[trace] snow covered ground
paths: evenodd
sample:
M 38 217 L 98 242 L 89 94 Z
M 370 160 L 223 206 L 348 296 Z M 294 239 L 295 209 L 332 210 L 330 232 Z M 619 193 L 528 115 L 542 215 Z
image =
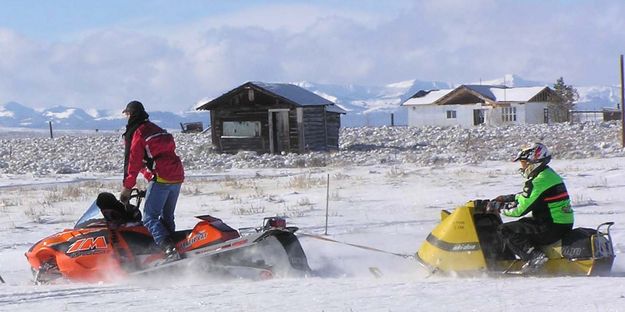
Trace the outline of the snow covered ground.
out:
M 618 126 L 607 124 L 587 124 L 523 129 L 530 141 L 540 137 L 557 152 L 551 166 L 566 179 L 576 213 L 576 226 L 593 227 L 604 221 L 614 221 L 613 236 L 617 256 L 612 277 L 491 277 L 461 278 L 429 276 L 412 260 L 301 236 L 300 240 L 316 276 L 304 278 L 279 278 L 267 281 L 221 280 L 205 276 L 172 277 L 166 280 L 133 280 L 110 284 L 31 285 L 31 274 L 23 252 L 41 238 L 71 226 L 100 191 L 118 192 L 120 174 L 116 166 L 97 172 L 77 170 L 68 174 L 6 166 L 0 172 L 0 273 L 7 283 L 0 286 L 0 311 L 69 311 L 89 309 L 100 311 L 177 311 L 200 310 L 259 311 L 274 310 L 327 311 L 515 311 L 523 309 L 529 311 L 622 311 L 625 304 L 625 216 L 625 161 L 618 140 Z M 286 166 L 285 161 L 303 159 L 299 164 L 305 164 L 319 155 L 296 156 L 208 155 L 209 159 L 231 165 L 208 167 L 191 164 L 176 213 L 178 228 L 187 228 L 195 224 L 194 215 L 210 213 L 236 228 L 258 225 L 264 216 L 282 215 L 288 217 L 288 224 L 299 226 L 302 233 L 323 234 L 325 221 L 326 179 L 330 175 L 329 218 L 328 237 L 340 241 L 369 246 L 401 254 L 413 254 L 438 221 L 440 209 L 451 209 L 471 199 L 484 198 L 520 191 L 523 179 L 517 172 L 517 164 L 508 162 L 521 140 L 520 128 L 461 131 L 457 129 L 413 129 L 372 128 L 356 130 L 370 135 L 361 142 L 347 134 L 341 151 L 325 158 L 326 167 Z M 397 131 L 409 131 L 423 135 L 406 138 L 388 134 Z M 62 140 L 67 143 L 58 153 L 81 143 L 73 137 Z M 3 142 L 45 142 L 21 137 Z M 377 278 L 369 272 L 370 267 L 379 268 L 383 275 Z M 22 153 L 12 155 L 13 160 L 32 157 Z M 438 157 L 438 161 L 428 161 L 424 153 Z M 466 157 L 481 153 L 482 161 Z

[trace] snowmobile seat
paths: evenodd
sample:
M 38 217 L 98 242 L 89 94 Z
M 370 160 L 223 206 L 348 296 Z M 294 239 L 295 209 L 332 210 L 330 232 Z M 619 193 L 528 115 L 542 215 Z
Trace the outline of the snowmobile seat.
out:
M 592 236 L 597 234 L 597 231 L 595 229 L 587 228 L 575 228 L 565 235 L 562 240 L 562 255 L 569 259 L 585 258 L 589 258 L 593 257 L 593 250 L 591 244 L 591 240 Z
M 541 250 L 551 259 L 557 258 L 578 259 L 593 258 L 592 237 L 597 234 L 597 239 L 602 239 L 602 235 L 594 229 L 588 228 L 575 228 L 567 233 L 562 239 L 551 244 L 540 246 Z
M 568 259 L 587 258 L 592 258 L 591 237 L 597 234 L 596 229 L 584 228 L 575 228 L 566 234 L 562 239 L 550 244 L 540 246 L 541 250 L 551 259 L 564 257 Z
M 136 206 L 129 204 L 125 205 L 121 202 L 112 194 L 107 192 L 104 192 L 99 194 L 96 200 L 96 204 L 100 209 L 106 221 L 116 225 L 119 225 L 129 223 L 138 223 L 142 221 L 141 213 Z

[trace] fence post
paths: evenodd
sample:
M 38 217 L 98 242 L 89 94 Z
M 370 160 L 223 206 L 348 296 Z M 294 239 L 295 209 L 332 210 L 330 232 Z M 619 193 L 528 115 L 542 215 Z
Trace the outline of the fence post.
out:
M 53 139 L 53 136 L 52 123 L 53 122 L 49 121 L 49 126 L 50 138 Z
M 395 125 L 394 120 L 394 113 L 391 113 L 391 126 L 394 126 Z
M 325 224 L 325 228 L 324 235 L 328 235 L 328 223 L 329 205 L 329 188 L 330 176 L 331 175 L 327 174 L 327 182 L 326 201 L 326 209 Z
M 620 57 L 620 74 L 621 86 L 620 90 L 621 100 L 621 111 L 622 131 L 622 146 L 625 147 L 625 102 L 624 104 L 625 98 L 624 83 L 623 54 L 621 54 Z

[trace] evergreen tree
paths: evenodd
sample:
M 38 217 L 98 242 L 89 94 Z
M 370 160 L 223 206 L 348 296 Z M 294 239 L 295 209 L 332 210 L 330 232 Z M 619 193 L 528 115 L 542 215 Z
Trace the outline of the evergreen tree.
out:
M 553 88 L 557 96 L 553 97 L 550 104 L 549 109 L 551 119 L 555 122 L 561 122 L 570 121 L 569 111 L 575 109 L 575 102 L 579 99 L 579 95 L 577 91 L 573 86 L 565 84 L 563 77 L 560 77 L 553 86 Z

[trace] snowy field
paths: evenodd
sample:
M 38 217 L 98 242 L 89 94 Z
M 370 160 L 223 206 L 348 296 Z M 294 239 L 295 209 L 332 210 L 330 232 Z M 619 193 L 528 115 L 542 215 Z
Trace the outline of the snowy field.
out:
M 593 227 L 605 221 L 617 222 L 612 231 L 617 256 L 612 277 L 492 277 L 462 278 L 429 276 L 413 260 L 301 236 L 301 242 L 315 275 L 304 278 L 278 278 L 266 281 L 224 280 L 193 274 L 156 280 L 127 280 L 112 284 L 68 284 L 35 286 L 24 253 L 39 239 L 74 225 L 75 221 L 101 191 L 119 192 L 121 174 L 116 167 L 98 172 L 78 170 L 64 174 L 34 166 L 22 172 L 13 162 L 29 156 L 12 153 L 11 160 L 1 153 L 6 165 L 0 170 L 0 273 L 7 283 L 0 286 L 0 311 L 74 311 L 78 310 L 123 311 L 258 311 L 285 310 L 312 311 L 594 311 L 624 311 L 625 305 L 625 213 L 625 159 L 619 146 L 617 126 L 602 125 L 569 126 L 573 131 L 558 129 L 561 139 L 553 131 L 533 130 L 534 138 L 541 137 L 562 152 L 550 164 L 565 178 L 576 213 L 576 226 Z M 483 138 L 501 146 L 488 154 L 489 145 L 479 144 L 476 135 L 457 144 L 435 142 L 430 138 L 413 138 L 414 145 L 386 153 L 382 145 L 401 146 L 391 137 L 359 144 L 363 151 L 352 148 L 338 153 L 349 154 L 353 161 L 329 161 L 326 167 L 275 166 L 271 168 L 253 168 L 250 160 L 245 165 L 208 168 L 191 166 L 176 211 L 178 229 L 188 228 L 195 224 L 193 216 L 208 213 L 222 219 L 234 228 L 260 225 L 263 216 L 288 216 L 287 223 L 300 227 L 301 233 L 324 234 L 327 180 L 330 176 L 328 238 L 373 247 L 395 253 L 413 255 L 438 221 L 441 209 L 451 209 L 471 199 L 486 198 L 520 191 L 523 179 L 517 171 L 518 165 L 504 160 L 513 157 L 518 134 L 509 137 Z M 417 155 L 435 144 L 445 161 L 407 161 Z M 469 150 L 485 152 L 486 161 L 461 160 Z M 5 136 L 6 142 L 35 140 Z M 377 277 L 370 273 L 370 267 L 378 268 L 383 275 Z M 382 128 L 365 131 L 387 132 L 396 130 Z M 222 162 L 228 164 L 231 156 L 223 155 Z

